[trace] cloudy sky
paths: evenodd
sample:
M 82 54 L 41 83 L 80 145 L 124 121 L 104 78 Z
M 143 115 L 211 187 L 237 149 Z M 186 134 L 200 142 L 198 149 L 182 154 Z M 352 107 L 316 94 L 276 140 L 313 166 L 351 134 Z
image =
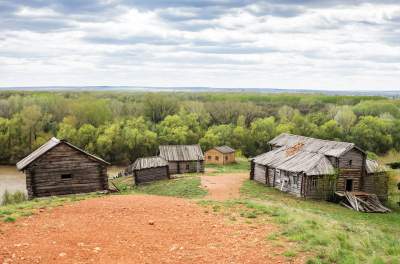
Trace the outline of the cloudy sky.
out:
M 246 0 L 73 0 L 0 0 L 0 86 L 103 85 L 173 86 L 300 88 L 343 90 L 400 90 L 400 0 L 303 0 L 272 0 L 268 1 Z

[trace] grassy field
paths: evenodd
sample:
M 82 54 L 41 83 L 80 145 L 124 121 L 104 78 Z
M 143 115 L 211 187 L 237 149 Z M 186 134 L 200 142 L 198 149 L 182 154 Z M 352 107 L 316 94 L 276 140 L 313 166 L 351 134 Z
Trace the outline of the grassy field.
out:
M 222 165 L 206 164 L 206 171 L 211 171 L 206 175 L 217 175 L 221 173 L 229 173 L 248 172 L 250 169 L 250 165 L 249 160 L 245 158 L 237 157 L 235 163 L 228 164 L 226 165 Z

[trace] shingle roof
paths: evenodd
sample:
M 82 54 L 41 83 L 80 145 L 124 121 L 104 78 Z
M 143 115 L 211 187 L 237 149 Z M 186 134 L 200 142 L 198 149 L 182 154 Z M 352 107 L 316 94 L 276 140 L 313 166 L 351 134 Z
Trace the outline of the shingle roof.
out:
M 335 172 L 334 168 L 331 163 L 323 154 L 312 152 L 308 152 L 300 150 L 295 151 L 291 151 L 291 149 L 286 147 L 282 147 L 252 158 L 255 163 L 275 168 L 281 170 L 298 173 L 303 172 L 309 175 L 327 175 L 332 174 Z
M 235 152 L 235 149 L 232 148 L 228 146 L 224 145 L 225 146 L 220 146 L 213 148 L 216 150 L 222 153 L 227 154 Z
M 138 170 L 152 168 L 168 166 L 168 163 L 164 158 L 156 156 L 152 156 L 154 157 L 145 157 L 136 159 L 136 161 L 130 166 L 131 168 L 131 170 Z
M 356 148 L 362 152 L 364 152 L 356 147 L 353 143 L 325 140 L 307 137 L 296 135 L 291 134 L 283 133 L 268 142 L 272 145 L 280 147 L 284 146 L 291 147 L 295 145 L 300 143 L 304 145 L 302 149 L 303 151 L 310 152 L 319 153 L 328 156 L 338 157 L 345 153 L 351 149 Z
M 159 148 L 160 156 L 167 160 L 168 161 L 195 161 L 204 160 L 204 156 L 202 151 L 199 145 L 160 145 Z
M 34 151 L 16 164 L 18 170 L 22 170 L 26 168 L 27 166 L 40 157 L 58 145 L 62 143 L 64 143 L 71 147 L 96 160 L 107 165 L 109 165 L 109 163 L 98 157 L 88 153 L 85 151 L 79 148 L 64 140 L 60 140 L 54 137 Z
M 379 172 L 383 172 L 387 170 L 388 169 L 383 166 L 379 165 L 379 163 L 377 161 L 368 159 L 366 161 L 366 170 L 368 174 L 373 173 Z

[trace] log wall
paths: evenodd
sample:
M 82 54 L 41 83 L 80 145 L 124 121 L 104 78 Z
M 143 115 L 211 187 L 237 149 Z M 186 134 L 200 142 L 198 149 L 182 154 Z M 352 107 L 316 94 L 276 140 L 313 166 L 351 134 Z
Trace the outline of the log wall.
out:
M 108 179 L 106 166 L 77 150 L 72 148 L 66 144 L 62 143 L 52 149 L 33 162 L 25 169 L 28 194 L 29 198 L 46 196 L 93 192 L 108 189 Z M 68 175 L 72 176 L 70 178 L 66 177 Z
M 150 168 L 146 169 L 138 170 L 134 171 L 135 184 L 136 183 L 137 184 L 154 181 L 156 180 L 169 179 L 168 166 L 163 167 Z
M 376 194 L 381 201 L 387 201 L 388 197 L 388 175 L 384 172 L 380 172 L 376 173 L 372 173 L 370 174 L 365 174 L 362 186 L 362 190 L 365 192 L 372 193 Z
M 172 174 L 192 173 L 198 172 L 200 173 L 204 172 L 204 161 L 168 161 L 169 169 L 169 173 Z

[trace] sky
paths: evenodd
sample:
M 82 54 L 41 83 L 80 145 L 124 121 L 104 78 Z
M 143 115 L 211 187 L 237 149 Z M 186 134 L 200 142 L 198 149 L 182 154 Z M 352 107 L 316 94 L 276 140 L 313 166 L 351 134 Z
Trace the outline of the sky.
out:
M 94 86 L 98 85 L 131 86 L 188 87 L 321 89 L 338 90 L 400 90 L 400 0 L 303 0 L 272 0 L 268 1 L 246 0 L 97 0 L 0 0 L 0 86 Z

